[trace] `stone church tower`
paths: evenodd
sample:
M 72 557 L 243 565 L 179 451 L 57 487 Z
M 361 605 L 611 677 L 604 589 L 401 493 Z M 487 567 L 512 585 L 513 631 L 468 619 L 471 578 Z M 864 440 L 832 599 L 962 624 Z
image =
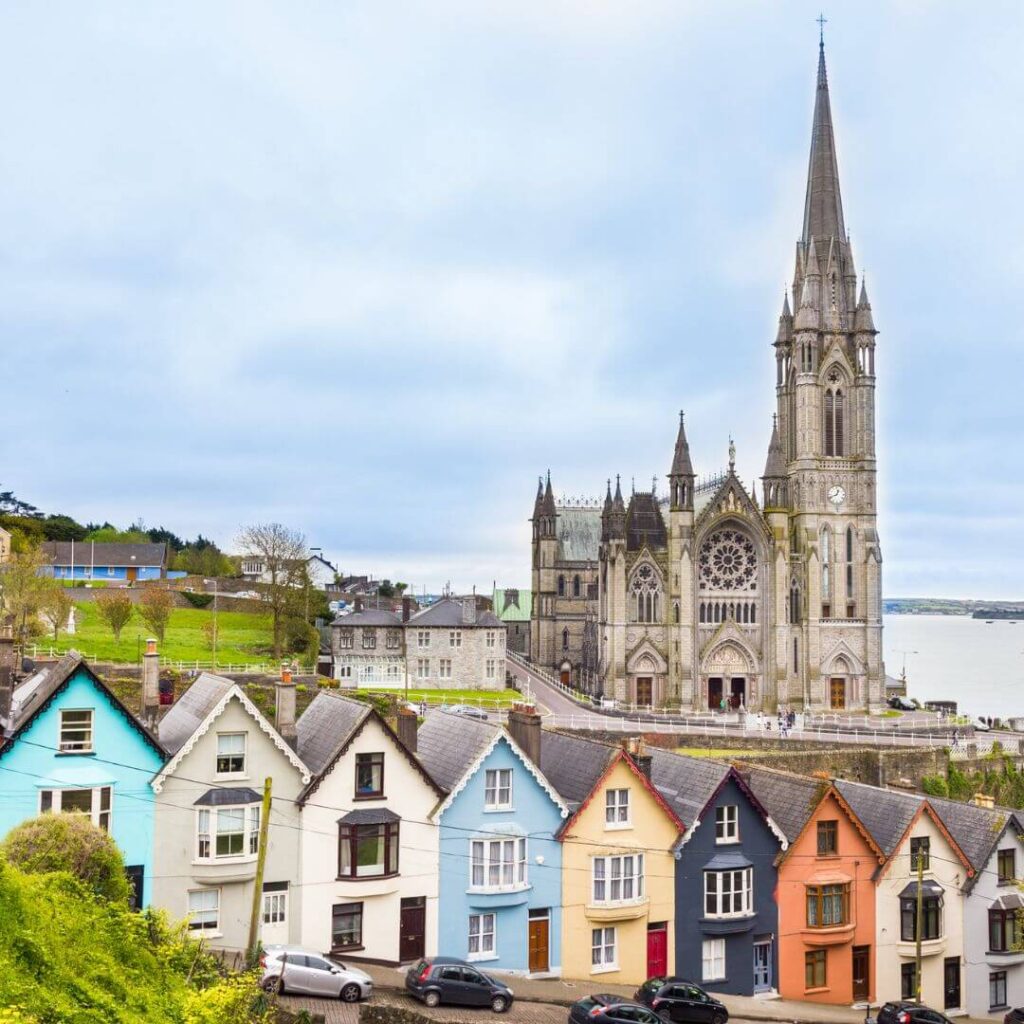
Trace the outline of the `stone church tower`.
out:
M 617 479 L 614 494 L 609 480 L 604 503 L 556 502 L 549 478 L 539 486 L 533 514 L 533 588 L 532 659 L 573 684 L 632 704 L 702 709 L 741 705 L 750 710 L 856 709 L 879 705 L 885 696 L 881 643 L 881 556 L 876 523 L 874 324 L 865 286 L 858 282 L 843 215 L 823 45 L 819 57 L 803 227 L 797 246 L 792 301 L 786 295 L 775 341 L 777 403 L 762 482 L 763 508 L 735 471 L 735 450 L 730 439 L 728 469 L 699 481 L 694 470 L 681 414 L 666 494 L 633 491 L 626 502 Z

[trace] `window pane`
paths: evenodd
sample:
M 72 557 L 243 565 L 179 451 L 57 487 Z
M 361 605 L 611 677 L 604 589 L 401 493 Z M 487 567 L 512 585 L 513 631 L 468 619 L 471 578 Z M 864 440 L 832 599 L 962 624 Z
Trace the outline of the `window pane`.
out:
M 379 826 L 356 826 L 356 876 L 369 876 L 385 874 L 385 842 L 383 828 Z
M 342 948 L 358 946 L 362 945 L 362 903 L 354 904 L 336 904 L 332 909 L 332 948 Z
M 91 815 L 92 809 L 93 793 L 91 789 L 76 790 L 72 789 L 61 790 L 61 812 L 66 813 L 82 813 Z

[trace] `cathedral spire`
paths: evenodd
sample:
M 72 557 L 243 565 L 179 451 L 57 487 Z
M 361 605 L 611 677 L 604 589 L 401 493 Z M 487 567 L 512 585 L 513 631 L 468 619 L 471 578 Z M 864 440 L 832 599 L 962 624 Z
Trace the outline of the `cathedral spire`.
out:
M 541 511 L 544 516 L 555 516 L 556 512 L 555 503 L 551 484 L 550 471 L 548 471 L 545 489 L 541 503 Z
M 694 472 L 691 460 L 688 442 L 685 431 L 684 413 L 680 410 L 679 426 L 675 448 L 674 456 L 669 476 L 693 476 Z
M 802 239 L 805 245 L 814 237 L 847 240 L 843 215 L 823 42 L 819 46 L 818 69 Z

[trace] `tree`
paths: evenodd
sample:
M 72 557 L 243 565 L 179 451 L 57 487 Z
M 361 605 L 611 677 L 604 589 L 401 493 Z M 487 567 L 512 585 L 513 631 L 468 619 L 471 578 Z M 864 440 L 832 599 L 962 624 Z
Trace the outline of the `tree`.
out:
M 78 542 L 83 541 L 87 533 L 86 528 L 69 516 L 61 514 L 50 514 L 42 522 L 42 528 L 47 540 L 54 541 L 73 541 Z
M 172 560 L 171 567 L 195 576 L 214 577 L 230 576 L 234 574 L 234 567 L 230 559 L 213 543 L 200 535 L 196 540 L 187 544 Z
M 161 643 L 163 642 L 167 625 L 175 605 L 174 595 L 171 591 L 158 587 L 150 587 L 143 591 L 139 603 L 139 613 L 145 623 Z
M 124 589 L 113 589 L 103 591 L 97 595 L 95 602 L 100 616 L 114 634 L 115 641 L 119 641 L 121 633 L 124 627 L 131 619 L 133 612 L 133 604 L 129 593 Z
M 17 498 L 11 490 L 0 491 L 0 512 L 8 513 L 23 516 L 39 517 L 43 514 L 34 506 Z
M 42 607 L 44 597 L 49 590 L 58 585 L 52 578 L 41 575 L 46 563 L 37 548 L 13 555 L 9 561 L 0 566 L 0 607 L 3 617 L 12 619 L 18 636 L 23 640 L 28 636 L 31 624 L 35 622 Z
M 301 589 L 308 579 L 307 565 L 308 553 L 304 535 L 277 523 L 251 525 L 243 529 L 239 536 L 239 546 L 246 555 L 260 560 L 264 565 L 263 600 L 270 608 L 273 628 L 273 655 L 276 660 L 280 659 L 283 649 L 284 619 L 301 599 Z
M 21 824 L 8 833 L 0 848 L 3 858 L 23 871 L 34 874 L 66 871 L 80 879 L 99 896 L 109 901 L 127 902 L 131 893 L 121 853 L 108 833 L 94 826 L 86 816 L 75 814 L 45 814 Z
M 57 581 L 53 581 L 54 585 L 45 592 L 41 605 L 42 615 L 49 624 L 53 631 L 54 641 L 58 641 L 60 630 L 66 628 L 69 619 L 74 606 L 74 602 L 67 588 Z

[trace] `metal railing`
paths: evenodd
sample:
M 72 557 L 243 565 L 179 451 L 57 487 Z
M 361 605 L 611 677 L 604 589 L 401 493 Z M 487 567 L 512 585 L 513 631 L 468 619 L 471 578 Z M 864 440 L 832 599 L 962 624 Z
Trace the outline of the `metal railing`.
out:
M 196 659 L 171 659 L 161 655 L 161 667 L 176 670 L 180 672 L 193 672 L 207 671 L 237 674 L 278 674 L 279 668 L 267 663 L 235 663 Z M 127 662 L 82 651 L 72 645 L 63 650 L 50 646 L 35 644 L 27 644 L 24 648 L 24 655 L 32 660 L 45 659 L 59 659 L 73 649 L 79 653 L 84 661 L 95 664 L 137 666 L 137 661 Z

